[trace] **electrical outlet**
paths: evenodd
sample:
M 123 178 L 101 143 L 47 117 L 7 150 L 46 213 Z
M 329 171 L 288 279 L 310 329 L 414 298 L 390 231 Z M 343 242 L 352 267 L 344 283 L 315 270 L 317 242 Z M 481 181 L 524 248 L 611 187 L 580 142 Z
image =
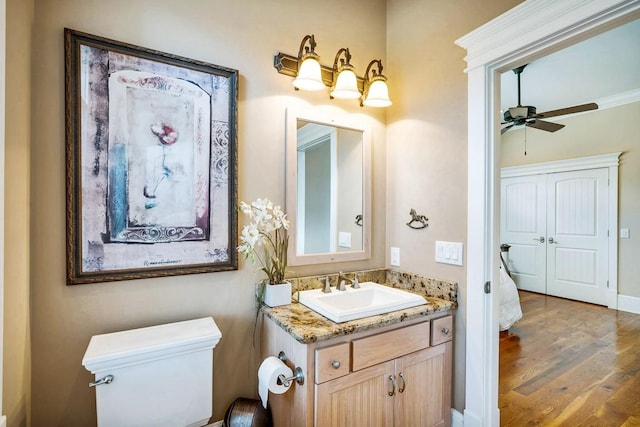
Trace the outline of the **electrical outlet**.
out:
M 347 232 L 339 232 L 338 245 L 341 247 L 347 248 L 351 248 L 351 233 Z
M 396 247 L 391 247 L 390 250 L 390 265 L 393 266 L 399 267 L 400 265 L 400 248 Z
M 627 228 L 621 228 L 620 231 L 620 238 L 623 239 L 629 239 L 630 237 L 630 230 Z

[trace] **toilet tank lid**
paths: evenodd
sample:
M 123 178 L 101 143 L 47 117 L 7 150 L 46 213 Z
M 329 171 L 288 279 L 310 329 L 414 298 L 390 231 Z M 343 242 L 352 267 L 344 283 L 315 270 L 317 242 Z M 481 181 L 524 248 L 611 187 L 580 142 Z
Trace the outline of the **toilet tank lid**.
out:
M 84 367 L 94 373 L 106 369 L 111 369 L 118 366 L 140 363 L 159 358 L 169 357 L 179 353 L 192 352 L 215 347 L 220 340 L 222 335 L 213 318 L 207 317 L 198 319 L 184 321 L 92 336 L 83 358 L 82 363 Z

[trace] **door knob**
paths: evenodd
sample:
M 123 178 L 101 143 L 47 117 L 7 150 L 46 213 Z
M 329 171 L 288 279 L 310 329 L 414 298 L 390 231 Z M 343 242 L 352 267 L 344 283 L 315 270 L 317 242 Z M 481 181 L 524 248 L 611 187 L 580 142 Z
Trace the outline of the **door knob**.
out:
M 548 242 L 550 244 L 558 244 L 558 243 L 556 240 L 555 242 L 553 237 L 549 237 Z
M 540 238 L 534 238 L 532 239 L 541 242 L 539 243 L 543 243 L 545 242 L 545 238 L 542 236 L 538 237 Z

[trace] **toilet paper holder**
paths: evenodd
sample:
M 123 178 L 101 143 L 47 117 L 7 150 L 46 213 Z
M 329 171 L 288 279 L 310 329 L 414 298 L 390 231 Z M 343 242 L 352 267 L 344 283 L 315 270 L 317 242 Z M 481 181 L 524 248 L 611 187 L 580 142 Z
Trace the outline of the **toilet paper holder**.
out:
M 303 370 L 299 367 L 295 367 L 294 371 L 294 375 L 290 377 L 286 377 L 282 374 L 278 376 L 278 382 L 288 388 L 291 384 L 291 381 L 296 381 L 300 385 L 304 385 L 304 375 Z M 286 362 L 287 360 L 286 354 L 282 351 L 279 351 L 278 357 L 282 362 Z

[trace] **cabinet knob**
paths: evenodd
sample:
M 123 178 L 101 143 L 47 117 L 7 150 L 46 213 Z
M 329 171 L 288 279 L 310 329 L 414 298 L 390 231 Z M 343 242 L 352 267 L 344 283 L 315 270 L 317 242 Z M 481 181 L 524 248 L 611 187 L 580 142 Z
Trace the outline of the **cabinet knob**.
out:
M 331 366 L 335 369 L 336 369 L 340 368 L 341 364 L 340 361 L 336 360 L 335 360 L 331 362 Z
M 444 335 L 448 335 L 450 331 L 449 328 L 443 327 L 441 331 Z

